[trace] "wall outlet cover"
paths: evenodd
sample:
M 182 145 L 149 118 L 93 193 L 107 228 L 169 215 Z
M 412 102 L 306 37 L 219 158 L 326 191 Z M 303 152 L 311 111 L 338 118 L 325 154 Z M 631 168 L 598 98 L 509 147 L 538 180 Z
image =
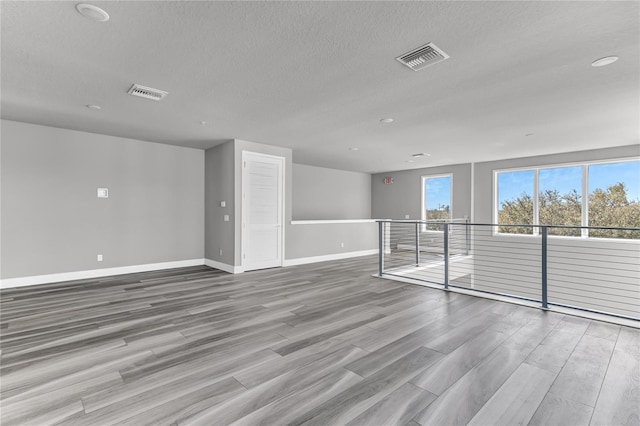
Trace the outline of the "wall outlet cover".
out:
M 108 188 L 97 188 L 97 197 L 100 198 L 108 198 L 109 194 Z

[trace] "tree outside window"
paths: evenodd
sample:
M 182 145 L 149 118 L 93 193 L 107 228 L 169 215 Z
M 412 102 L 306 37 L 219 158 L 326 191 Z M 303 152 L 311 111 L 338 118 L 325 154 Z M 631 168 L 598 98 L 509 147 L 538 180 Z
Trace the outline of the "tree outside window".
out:
M 524 171 L 504 172 L 498 174 L 498 224 L 501 225 L 507 224 L 512 225 L 534 225 L 534 200 L 533 196 L 534 178 L 534 171 L 530 170 Z M 519 234 L 533 234 L 533 228 L 525 226 L 500 226 L 498 232 L 502 233 Z
M 531 227 L 517 226 L 509 227 L 505 224 L 525 224 L 618 227 L 640 228 L 640 161 L 623 162 L 501 172 L 497 172 L 497 216 L 499 233 L 531 234 L 536 232 Z M 549 235 L 574 236 L 586 236 L 604 238 L 638 238 L 638 231 L 628 230 L 607 230 L 591 229 L 587 232 L 574 228 L 549 228 Z M 586 188 L 584 178 L 588 180 L 588 194 L 583 194 Z M 533 196 L 536 187 L 537 197 Z
M 582 220 L 582 166 L 568 167 L 548 169 L 541 169 L 538 174 L 539 189 L 538 199 L 539 207 L 538 212 L 540 225 L 558 225 L 581 226 Z M 581 229 L 555 228 L 549 228 L 549 235 L 581 236 Z
M 423 177 L 423 220 L 432 221 L 443 221 L 451 219 L 451 174 L 445 176 Z M 442 226 L 436 223 L 426 225 L 426 230 L 442 230 Z
M 640 161 L 633 162 L 608 164 L 590 165 L 588 169 L 589 188 L 588 221 L 590 226 L 617 227 L 629 227 L 640 228 L 640 200 L 639 196 L 640 176 Z M 588 234 L 593 237 L 614 238 L 638 238 L 638 232 L 617 230 L 606 230 L 592 229 Z

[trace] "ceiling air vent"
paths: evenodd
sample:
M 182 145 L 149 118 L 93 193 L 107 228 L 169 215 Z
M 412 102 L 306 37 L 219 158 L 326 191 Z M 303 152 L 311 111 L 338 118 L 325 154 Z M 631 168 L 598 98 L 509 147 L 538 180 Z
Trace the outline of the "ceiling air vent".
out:
M 443 61 L 449 58 L 449 55 L 448 55 L 432 43 L 429 43 L 412 51 L 395 58 L 400 62 L 415 71 L 417 71 L 439 62 Z
M 133 84 L 131 88 L 126 92 L 131 95 L 151 100 L 158 101 L 162 100 L 168 93 L 164 91 L 144 86 L 136 84 Z

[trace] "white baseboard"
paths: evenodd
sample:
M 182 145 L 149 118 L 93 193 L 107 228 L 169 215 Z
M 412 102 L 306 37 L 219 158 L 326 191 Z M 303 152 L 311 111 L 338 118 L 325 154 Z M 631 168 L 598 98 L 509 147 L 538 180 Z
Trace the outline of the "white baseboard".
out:
M 0 289 L 20 287 L 42 284 L 94 278 L 116 275 L 177 268 L 202 265 L 205 265 L 205 259 L 191 259 L 187 260 L 148 264 L 90 270 L 34 276 L 12 278 L 0 280 Z
M 350 258 L 369 255 L 378 254 L 378 249 L 372 249 L 370 250 L 366 250 L 334 254 L 309 257 L 292 259 L 287 259 L 283 261 L 283 266 L 292 266 L 313 263 L 335 260 Z
M 227 264 L 210 259 L 204 259 L 204 264 L 207 266 L 218 269 L 230 273 L 235 274 L 244 272 L 243 266 L 236 266 Z
M 0 289 L 13 288 L 43 284 L 95 278 L 117 275 L 194 266 L 203 265 L 218 269 L 234 274 L 245 272 L 243 266 L 236 266 L 223 263 L 209 259 L 191 259 L 186 260 L 148 264 L 80 271 L 33 276 L 4 279 L 0 280 Z M 377 249 L 367 250 L 301 258 L 284 260 L 283 266 L 290 266 L 306 264 L 375 254 L 379 253 Z

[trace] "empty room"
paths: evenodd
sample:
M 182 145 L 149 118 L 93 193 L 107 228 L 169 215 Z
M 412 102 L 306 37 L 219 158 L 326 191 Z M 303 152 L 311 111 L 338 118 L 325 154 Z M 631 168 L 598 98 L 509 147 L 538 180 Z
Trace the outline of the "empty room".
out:
M 367 425 L 374 426 L 509 425 L 640 425 L 640 2 L 631 1 L 1 1 L 0 6 L 0 425 Z

